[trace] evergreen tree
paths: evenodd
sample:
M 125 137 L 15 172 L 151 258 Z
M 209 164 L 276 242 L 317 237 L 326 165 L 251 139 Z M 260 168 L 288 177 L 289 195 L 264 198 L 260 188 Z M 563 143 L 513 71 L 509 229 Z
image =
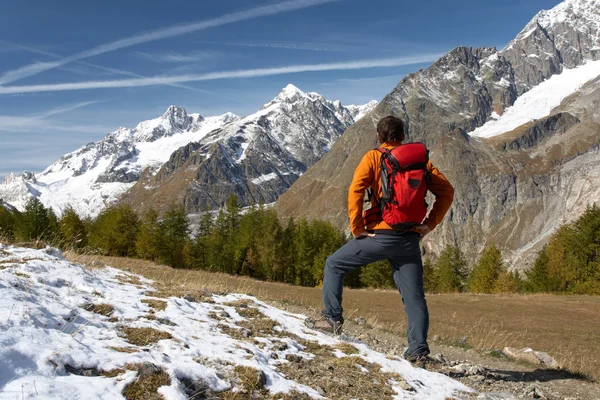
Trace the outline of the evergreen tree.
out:
M 465 259 L 462 253 L 458 247 L 448 245 L 443 251 L 434 266 L 434 279 L 436 283 L 436 292 L 463 292 L 465 279 L 467 274 L 466 270 L 467 264 Z
M 497 280 L 501 273 L 505 272 L 505 268 L 502 259 L 501 251 L 494 244 L 485 248 L 480 258 L 471 272 L 469 276 L 468 288 L 470 292 L 477 293 L 492 293 L 494 289 Z
M 423 266 L 424 291 L 429 292 L 436 292 L 436 283 L 435 279 L 434 266 L 430 258 L 428 257 L 424 259 Z
M 20 218 L 18 219 L 15 232 L 17 239 L 24 241 L 35 240 L 44 240 L 50 237 L 50 222 L 48 210 L 43 205 L 39 199 L 35 197 L 31 197 L 26 204 L 25 209 Z
M 54 245 L 59 246 L 62 242 L 62 238 L 61 233 L 59 229 L 59 221 L 57 216 L 51 207 L 47 209 L 48 223 L 48 227 L 45 232 L 44 239 Z
M 69 249 L 80 250 L 87 246 L 87 232 L 84 223 L 74 209 L 69 204 L 65 209 L 58 223 L 59 230 L 62 241 L 62 247 Z
M 139 219 L 129 205 L 124 204 L 109 207 L 102 211 L 95 220 L 90 231 L 89 238 L 89 242 L 92 247 L 102 251 L 105 254 L 113 256 L 134 256 L 136 253 L 136 241 L 139 224 Z
M 280 281 L 293 284 L 296 280 L 296 268 L 295 268 L 297 252 L 296 247 L 296 224 L 293 218 L 290 217 L 285 228 L 282 232 L 280 246 L 278 246 L 278 257 L 283 267 L 283 274 Z
M 12 212 L 2 206 L 0 201 L 0 240 L 4 240 L 11 241 L 14 239 L 15 228 L 17 221 L 20 217 L 20 213 L 17 211 Z
M 379 261 L 368 265 L 360 269 L 360 281 L 363 286 L 374 288 L 394 288 L 395 284 L 392 270 L 388 261 L 384 260 L 385 261 Z
M 151 208 L 145 215 L 140 225 L 136 238 L 136 245 L 135 243 L 137 257 L 153 261 L 157 261 L 160 257 L 162 240 L 162 231 L 158 219 L 158 212 Z
M 164 219 L 159 223 L 160 237 L 160 249 L 161 261 L 166 264 L 176 268 L 180 268 L 184 267 L 185 256 L 184 251 L 186 247 L 186 243 L 189 239 L 189 221 L 183 207 L 177 207 L 172 205 L 166 213 Z
M 229 245 L 230 237 L 229 225 L 226 214 L 223 209 L 220 209 L 213 226 L 209 241 L 209 270 L 213 271 L 229 273 L 231 274 L 235 273 L 235 259 L 233 251 L 233 246 Z
M 548 266 L 549 258 L 548 258 L 546 247 L 539 252 L 534 265 L 533 268 L 526 273 L 526 278 L 524 285 L 525 290 L 531 292 L 544 292 L 548 293 L 557 291 L 559 289 L 560 283 L 557 279 L 550 276 L 548 270 Z
M 523 282 L 519 275 L 517 271 L 510 272 L 505 269 L 498 275 L 498 278 L 494 284 L 493 293 L 517 293 L 521 291 L 523 286 Z
M 208 209 L 202 214 L 192 249 L 192 268 L 208 269 L 209 265 L 210 237 L 212 229 L 213 221 L 212 215 Z

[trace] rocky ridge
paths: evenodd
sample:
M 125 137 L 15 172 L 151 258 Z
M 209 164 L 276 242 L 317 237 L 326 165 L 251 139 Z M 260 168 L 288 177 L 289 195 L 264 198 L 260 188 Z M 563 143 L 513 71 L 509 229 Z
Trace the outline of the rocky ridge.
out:
M 123 201 L 131 204 L 136 210 L 143 212 L 151 206 L 157 208 L 166 207 L 169 203 L 182 204 L 187 212 L 194 213 L 223 206 L 231 192 L 235 193 L 243 205 L 274 202 L 300 176 L 326 153 L 348 127 L 376 104 L 372 102 L 362 107 L 353 106 L 346 108 L 338 101 L 330 102 L 317 93 L 306 93 L 289 84 L 279 95 L 265 105 L 256 113 L 213 130 L 200 141 L 191 143 L 177 150 L 155 175 L 146 175 L 123 196 Z

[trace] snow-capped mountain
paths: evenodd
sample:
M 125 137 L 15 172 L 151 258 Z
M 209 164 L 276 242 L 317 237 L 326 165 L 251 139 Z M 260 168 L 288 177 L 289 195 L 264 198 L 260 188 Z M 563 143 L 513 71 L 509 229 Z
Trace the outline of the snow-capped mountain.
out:
M 392 114 L 405 119 L 409 140 L 425 142 L 432 151 L 432 160 L 455 186 L 455 200 L 446 220 L 424 242 L 427 251 L 438 255 L 447 244 L 458 245 L 472 259 L 487 245 L 493 242 L 499 245 L 513 265 L 522 268 L 560 224 L 578 217 L 590 202 L 600 202 L 600 154 L 600 112 L 600 0 L 566 0 L 551 10 L 538 13 L 505 49 L 459 47 L 440 58 L 431 67 L 406 76 L 381 102 L 370 115 L 348 129 L 327 155 L 305 173 L 277 202 L 275 208 L 281 215 L 328 219 L 343 229 L 347 229 L 346 192 L 355 167 L 365 152 L 377 146 L 375 137 L 369 134 L 380 117 Z
M 244 205 L 273 202 L 310 166 L 317 162 L 331 147 L 347 128 L 377 103 L 371 102 L 363 106 L 344 107 L 339 101 L 329 101 L 316 93 L 305 93 L 293 85 L 288 85 L 272 100 L 267 103 L 256 113 L 232 122 L 212 131 L 201 139 L 177 150 L 156 174 L 144 176 L 122 199 L 141 211 L 151 207 L 160 208 L 170 203 L 183 204 L 188 213 L 221 206 L 227 199 L 230 193 L 235 193 Z
M 573 68 L 582 64 L 588 60 L 598 60 L 600 56 L 600 0 L 565 0 L 552 9 L 540 11 L 502 52 L 503 56 L 510 62 L 513 67 L 516 79 L 516 83 L 520 94 L 535 86 L 555 74 L 562 72 L 563 68 Z
M 375 105 L 371 102 L 363 106 L 352 106 L 349 110 L 337 102 L 328 101 L 316 93 L 305 94 L 291 84 L 276 97 L 257 113 L 243 119 L 231 113 L 205 118 L 197 114 L 187 114 L 183 108 L 171 105 L 161 117 L 139 123 L 134 129 L 122 128 L 108 134 L 100 141 L 88 144 L 73 152 L 63 156 L 41 173 L 9 174 L 0 186 L 0 197 L 21 210 L 31 196 L 36 196 L 47 206 L 51 206 L 59 213 L 70 203 L 80 214 L 94 216 L 106 206 L 119 200 L 143 175 L 146 180 L 154 177 L 165 163 L 169 162 L 174 152 L 181 148 L 185 151 L 188 145 L 195 146 L 215 143 L 228 140 L 232 133 L 244 126 L 259 121 L 282 121 L 286 118 L 276 114 L 286 113 L 293 109 L 306 116 L 304 122 L 288 124 L 290 131 L 283 121 L 275 128 L 279 136 L 284 137 L 278 145 L 295 152 L 304 154 L 299 164 L 291 167 L 296 178 L 305 168 L 318 160 L 349 125 Z M 317 125 L 310 123 L 314 112 L 326 113 L 328 117 L 319 119 Z M 228 125 L 232 125 L 228 137 L 218 130 Z M 295 178 L 285 178 L 289 185 Z M 277 148 L 264 150 L 281 151 Z M 273 155 L 263 154 L 267 158 Z M 288 168 L 283 162 L 282 168 Z M 296 141 L 294 137 L 303 138 Z

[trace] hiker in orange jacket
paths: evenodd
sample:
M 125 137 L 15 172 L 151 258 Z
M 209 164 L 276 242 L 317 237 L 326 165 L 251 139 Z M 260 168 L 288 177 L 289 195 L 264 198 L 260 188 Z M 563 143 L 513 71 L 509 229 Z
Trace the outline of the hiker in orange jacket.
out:
M 427 160 L 423 164 L 427 174 L 427 189 L 435 195 L 435 202 L 425 220 L 412 223 L 408 229 L 394 229 L 381 218 L 365 224 L 363 217 L 363 205 L 365 190 L 370 189 L 377 200 L 382 198 L 381 159 L 387 151 L 400 146 L 405 139 L 404 124 L 400 118 L 388 116 L 378 122 L 377 133 L 381 148 L 367 152 L 356 169 L 348 196 L 348 211 L 353 239 L 342 247 L 327 259 L 324 273 L 323 292 L 324 309 L 320 320 L 307 320 L 308 326 L 328 332 L 340 333 L 343 322 L 342 296 L 343 280 L 345 275 L 355 269 L 379 260 L 389 260 L 395 282 L 401 294 L 408 320 L 407 336 L 408 340 L 408 348 L 404 355 L 407 360 L 416 361 L 430 354 L 427 339 L 429 316 L 423 288 L 423 269 L 420 246 L 420 239 L 432 231 L 442 220 L 453 200 L 454 189 L 442 173 Z

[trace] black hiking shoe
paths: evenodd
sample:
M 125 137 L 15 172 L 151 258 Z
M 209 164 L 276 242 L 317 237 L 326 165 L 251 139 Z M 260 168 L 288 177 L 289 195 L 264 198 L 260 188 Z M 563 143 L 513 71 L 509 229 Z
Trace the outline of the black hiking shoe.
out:
M 322 332 L 336 335 L 340 335 L 342 333 L 342 329 L 343 321 L 336 321 L 330 318 L 322 316 L 318 319 L 306 318 L 304 322 L 305 326 L 311 329 L 318 330 Z
M 428 350 L 422 351 L 417 353 L 409 354 L 408 355 L 408 350 L 404 352 L 404 359 L 415 365 L 419 367 L 423 367 L 427 362 L 431 360 L 430 355 L 429 357 L 430 351 Z

